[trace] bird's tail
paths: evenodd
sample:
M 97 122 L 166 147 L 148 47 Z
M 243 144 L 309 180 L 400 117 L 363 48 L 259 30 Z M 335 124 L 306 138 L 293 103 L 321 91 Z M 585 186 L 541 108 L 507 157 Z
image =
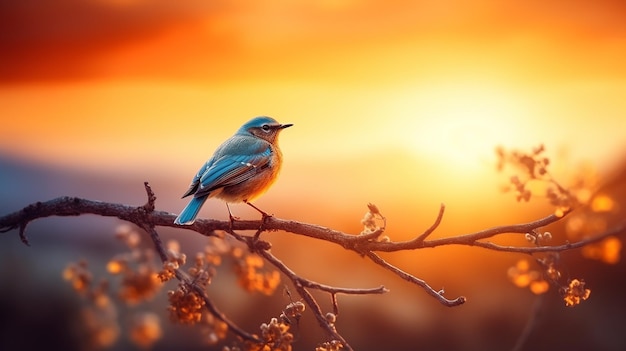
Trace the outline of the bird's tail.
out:
M 199 198 L 194 197 L 191 200 L 175 220 L 174 223 L 180 225 L 189 225 L 193 224 L 198 214 L 200 209 L 206 200 L 207 200 L 208 196 L 197 197 Z

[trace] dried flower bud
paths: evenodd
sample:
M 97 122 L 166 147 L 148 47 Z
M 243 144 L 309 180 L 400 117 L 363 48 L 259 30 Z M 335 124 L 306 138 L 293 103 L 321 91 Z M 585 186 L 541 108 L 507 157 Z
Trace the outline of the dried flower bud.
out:
M 579 304 L 590 296 L 591 290 L 586 288 L 585 287 L 585 282 L 582 280 L 574 279 L 570 281 L 570 282 L 568 287 L 563 288 L 563 297 L 567 307 L 571 307 L 575 306 Z
M 373 215 L 377 215 L 382 216 L 382 215 L 376 205 L 372 204 L 373 203 L 368 203 L 367 206 L 369 210 Z
M 552 239 L 552 235 L 551 232 L 545 232 L 543 235 L 543 239 L 546 241 L 550 241 Z

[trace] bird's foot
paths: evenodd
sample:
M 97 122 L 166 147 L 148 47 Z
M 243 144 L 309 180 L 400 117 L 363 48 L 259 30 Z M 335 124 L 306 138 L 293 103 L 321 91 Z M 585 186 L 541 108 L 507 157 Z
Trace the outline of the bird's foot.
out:
M 234 222 L 240 220 L 240 218 L 229 213 L 229 230 L 232 232 L 234 228 Z
M 229 230 L 232 232 L 234 228 L 233 223 L 241 218 L 234 216 L 233 216 L 229 206 L 228 207 L 228 203 L 226 203 L 227 211 L 228 209 L 229 221 Z
M 272 217 L 273 216 L 269 214 L 255 206 L 251 203 L 246 200 L 244 200 L 244 202 L 259 212 L 262 216 L 261 220 L 261 224 L 258 229 L 254 236 L 253 240 L 258 242 L 260 234 L 264 231 L 265 231 L 265 225 L 268 218 Z

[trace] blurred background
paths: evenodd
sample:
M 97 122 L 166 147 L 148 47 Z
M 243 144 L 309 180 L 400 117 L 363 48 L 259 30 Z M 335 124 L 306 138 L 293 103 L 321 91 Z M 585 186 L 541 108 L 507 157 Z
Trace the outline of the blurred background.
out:
M 537 219 L 554 211 L 542 200 L 517 204 L 514 195 L 500 192 L 508 177 L 496 173 L 495 147 L 530 149 L 544 143 L 554 176 L 567 186 L 582 178 L 613 202 L 599 214 L 605 228 L 622 220 L 626 189 L 626 4 L 622 1 L 405 1 L 349 0 L 293 1 L 26 0 L 0 2 L 0 216 L 34 202 L 65 195 L 136 205 L 146 203 L 143 181 L 148 181 L 157 195 L 157 209 L 178 213 L 188 201 L 180 199 L 195 172 L 219 144 L 253 116 L 268 115 L 295 126 L 282 133 L 280 143 L 286 161 L 277 184 L 255 204 L 278 217 L 314 223 L 351 233 L 360 233 L 367 202 L 374 202 L 386 216 L 391 240 L 407 240 L 432 224 L 442 201 L 448 207 L 442 226 L 432 237 L 459 235 L 492 226 Z M 584 279 L 592 291 L 590 299 L 575 308 L 567 308 L 554 288 L 539 297 L 510 283 L 506 271 L 526 256 L 462 247 L 447 247 L 388 255 L 384 257 L 453 298 L 464 294 L 467 304 L 446 309 L 419 288 L 406 283 L 364 259 L 333 246 L 283 233 L 266 234 L 274 254 L 303 276 L 323 283 L 349 287 L 387 286 L 392 292 L 381 296 L 340 296 L 338 328 L 356 350 L 512 350 L 535 308 L 538 315 L 524 349 L 619 350 L 625 349 L 624 263 L 587 259 L 578 250 L 561 255 L 568 276 Z M 22 246 L 15 231 L 0 237 L 0 350 L 49 348 L 82 349 L 79 311 L 83 303 L 60 274 L 68 263 L 86 259 L 97 277 L 106 277 L 105 262 L 125 247 L 113 238 L 120 220 L 88 216 L 42 219 L 28 226 L 32 247 Z M 272 297 L 242 293 L 226 268 L 209 290 L 219 306 L 250 331 L 277 315 L 291 300 L 279 291 Z M 198 332 L 168 323 L 164 293 L 147 304 L 120 308 L 118 319 L 123 332 L 111 350 L 135 348 L 123 331 L 131 313 L 148 309 L 162 317 L 163 337 L 152 349 L 208 349 Z M 310 313 L 301 321 L 295 350 L 311 350 L 324 339 Z M 162 229 L 163 238 L 180 240 L 184 252 L 191 256 L 207 241 L 186 231 Z M 227 219 L 226 207 L 217 199 L 206 203 L 200 217 Z M 259 216 L 246 206 L 232 206 L 234 214 L 245 219 Z M 551 229 L 559 243 L 568 240 L 565 222 Z M 332 308 L 326 296 L 318 295 L 325 311 Z

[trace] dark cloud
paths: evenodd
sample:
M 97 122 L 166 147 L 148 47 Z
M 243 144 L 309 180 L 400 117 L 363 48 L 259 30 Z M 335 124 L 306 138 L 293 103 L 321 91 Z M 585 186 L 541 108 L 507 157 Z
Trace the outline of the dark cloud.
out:
M 0 0 L 0 81 L 66 79 L 79 78 L 93 74 L 98 55 L 156 37 L 168 29 L 181 24 L 208 18 L 215 12 L 219 12 L 219 5 L 212 1 L 128 1 L 126 5 L 94 0 L 19 0 Z
M 618 47 L 626 40 L 626 3 L 622 0 L 602 0 L 594 2 L 574 0 L 531 0 L 506 2 L 491 0 L 457 4 L 453 1 L 432 2 L 403 0 L 372 0 L 331 6 L 329 2 L 310 3 L 275 0 L 269 2 L 208 0 L 0 0 L 0 84 L 25 81 L 44 81 L 136 76 L 198 79 L 267 73 L 272 76 L 279 74 L 290 76 L 310 64 L 338 63 L 342 54 L 347 55 L 345 69 L 350 70 L 358 56 L 383 51 L 391 43 L 420 46 L 420 40 L 426 38 L 437 43 L 484 45 L 491 47 L 505 46 L 516 38 L 527 38 L 552 43 L 571 52 L 570 57 L 608 50 L 606 55 L 614 57 Z

